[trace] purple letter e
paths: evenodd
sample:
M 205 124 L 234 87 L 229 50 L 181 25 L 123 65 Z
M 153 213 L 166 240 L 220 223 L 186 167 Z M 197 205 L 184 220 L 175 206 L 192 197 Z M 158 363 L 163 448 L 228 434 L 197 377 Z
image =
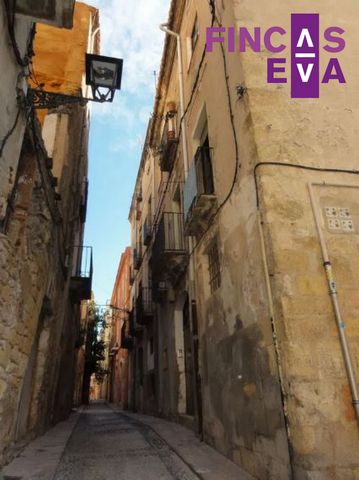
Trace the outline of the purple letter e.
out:
M 285 67 L 277 67 L 276 68 L 275 63 L 283 64 L 287 63 L 285 58 L 268 58 L 267 67 L 267 82 L 270 83 L 287 83 L 287 79 L 285 78 L 281 78 L 275 77 L 275 73 L 281 73 L 285 72 Z

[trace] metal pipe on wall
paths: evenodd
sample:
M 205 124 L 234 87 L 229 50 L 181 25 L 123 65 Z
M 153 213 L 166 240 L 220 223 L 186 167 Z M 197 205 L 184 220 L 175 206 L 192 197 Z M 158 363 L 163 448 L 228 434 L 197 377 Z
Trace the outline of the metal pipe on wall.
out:
M 265 239 L 260 209 L 257 210 L 257 222 L 259 231 L 261 252 L 264 272 L 270 318 L 272 331 L 273 341 L 278 369 L 278 374 L 284 419 L 285 427 L 287 436 L 289 461 L 292 476 L 294 479 L 294 473 L 293 468 L 294 462 L 293 457 L 293 453 L 289 423 L 287 416 L 287 394 L 284 387 L 284 378 L 282 366 L 280 348 L 279 349 L 277 326 L 273 301 L 273 296 L 270 278 L 267 254 L 265 244 Z
M 337 294 L 336 282 L 334 276 L 331 263 L 328 252 L 324 235 L 321 226 L 321 222 L 319 210 L 313 187 L 314 185 L 321 186 L 341 187 L 354 188 L 359 188 L 359 186 L 339 184 L 321 184 L 309 183 L 308 186 L 313 214 L 320 242 L 324 268 L 326 275 L 333 307 L 341 345 L 347 374 L 352 394 L 352 402 L 355 410 L 358 423 L 359 423 L 359 397 L 356 379 L 345 329 L 345 323 L 341 313 L 341 311 Z
M 188 173 L 188 164 L 189 166 L 188 154 L 187 133 L 184 120 L 185 108 L 184 88 L 183 69 L 183 59 L 182 50 L 181 39 L 179 34 L 173 31 L 168 28 L 168 24 L 160 24 L 160 29 L 167 34 L 175 37 L 177 41 L 178 72 L 179 82 L 180 104 L 180 115 L 183 122 L 182 135 L 183 152 L 184 162 L 184 175 L 186 180 Z

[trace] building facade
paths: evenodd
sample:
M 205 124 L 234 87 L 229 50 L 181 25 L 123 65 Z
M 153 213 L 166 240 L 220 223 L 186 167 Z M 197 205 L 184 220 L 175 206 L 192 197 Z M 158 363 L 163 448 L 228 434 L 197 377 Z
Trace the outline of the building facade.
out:
M 347 0 L 339 6 L 322 1 L 315 4 L 324 28 L 342 23 L 348 48 L 340 60 L 349 82 L 343 86 L 336 80 L 322 86 L 320 99 L 291 99 L 290 83 L 267 84 L 267 52 L 262 39 L 259 52 L 229 53 L 225 44 L 216 43 L 211 53 L 206 51 L 206 27 L 260 27 L 264 32 L 273 25 L 281 25 L 289 33 L 291 13 L 313 11 L 312 2 L 282 2 L 273 8 L 265 2 L 172 1 L 168 25 L 162 27 L 167 33 L 153 116 L 149 124 L 130 212 L 134 276 L 132 288 L 133 322 L 133 402 L 135 409 L 160 415 L 191 425 L 212 445 L 259 479 L 352 479 L 359 475 L 358 450 L 358 407 L 353 377 L 359 377 L 358 322 L 358 271 L 356 267 L 358 207 L 357 106 L 359 100 L 354 58 L 359 48 L 355 33 L 355 3 Z M 280 54 L 290 64 L 290 48 Z
M 0 252 L 0 386 L 0 462 L 5 462 L 15 453 L 17 446 L 42 432 L 52 424 L 67 417 L 72 409 L 76 359 L 80 336 L 80 301 L 91 297 L 92 250 L 82 246 L 87 198 L 87 152 L 89 121 L 89 112 L 86 106 L 74 105 L 37 111 L 34 98 L 28 95 L 29 87 L 69 95 L 78 94 L 84 81 L 85 53 L 98 50 L 98 11 L 84 4 L 57 0 L 47 12 L 45 4 L 36 2 L 17 2 L 15 11 L 9 10 L 13 2 L 4 2 L 0 7 L 2 27 L 1 63 L 8 66 L 0 90 L 1 100 L 1 154 L 0 181 L 1 215 Z M 48 24 L 36 23 L 36 34 L 34 39 L 34 21 L 43 21 Z
M 129 405 L 129 398 L 131 391 L 128 381 L 129 369 L 129 357 L 128 352 L 132 350 L 133 342 L 130 332 L 129 315 L 131 307 L 131 301 L 130 280 L 132 268 L 132 251 L 131 247 L 127 247 L 121 256 L 118 270 L 112 295 L 110 308 L 112 320 L 109 353 L 110 357 L 109 368 L 109 393 L 108 400 L 126 410 Z

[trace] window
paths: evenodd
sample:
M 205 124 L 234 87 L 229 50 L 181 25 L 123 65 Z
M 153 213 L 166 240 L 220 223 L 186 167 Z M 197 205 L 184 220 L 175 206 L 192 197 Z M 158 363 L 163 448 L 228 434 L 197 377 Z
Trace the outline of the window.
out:
M 155 338 L 151 337 L 149 342 L 150 348 L 150 354 L 153 355 L 154 353 L 154 339 Z
M 198 16 L 196 15 L 195 21 L 193 27 L 191 35 L 191 45 L 192 55 L 195 48 L 199 35 L 199 25 Z
M 212 165 L 211 157 L 211 153 L 208 136 L 207 136 L 201 146 L 202 154 L 202 162 L 201 166 L 202 168 L 203 182 L 203 186 L 204 192 L 202 193 L 209 194 L 214 194 L 214 185 Z
M 221 285 L 221 280 L 220 263 L 218 247 L 217 242 L 214 242 L 210 248 L 208 252 L 209 269 L 210 283 L 211 291 L 212 293 L 218 289 Z
M 187 68 L 189 69 L 191 62 L 192 57 L 198 40 L 199 34 L 199 24 L 198 17 L 197 14 L 195 18 L 190 37 L 188 34 L 187 39 Z

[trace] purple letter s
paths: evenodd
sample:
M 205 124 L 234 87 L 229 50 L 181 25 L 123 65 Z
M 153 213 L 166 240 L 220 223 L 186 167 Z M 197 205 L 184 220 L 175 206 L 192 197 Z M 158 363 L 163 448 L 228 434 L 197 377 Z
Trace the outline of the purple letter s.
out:
M 327 29 L 326 29 L 324 33 L 324 36 L 327 41 L 331 43 L 335 43 L 337 44 L 336 48 L 329 45 L 324 46 L 324 50 L 328 51 L 329 52 L 336 53 L 340 52 L 344 50 L 346 44 L 344 39 L 336 36 L 333 36 L 332 33 L 337 33 L 341 35 L 345 32 L 342 28 L 338 27 L 331 27 Z

